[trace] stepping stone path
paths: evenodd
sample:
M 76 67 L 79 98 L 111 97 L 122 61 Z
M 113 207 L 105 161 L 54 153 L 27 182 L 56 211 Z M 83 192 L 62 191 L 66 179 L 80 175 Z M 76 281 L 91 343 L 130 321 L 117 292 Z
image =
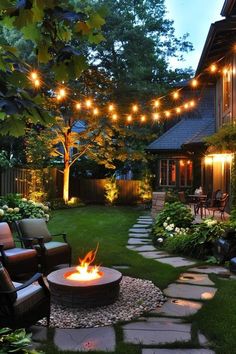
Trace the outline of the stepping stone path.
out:
M 175 283 L 169 285 L 163 292 L 167 296 L 167 300 L 163 305 L 150 312 L 150 316 L 144 318 L 140 318 L 136 321 L 122 326 L 124 343 L 137 344 L 142 346 L 142 354 L 214 354 L 214 351 L 210 350 L 207 338 L 199 332 L 194 340 L 198 339 L 197 348 L 191 348 L 185 349 L 178 347 L 178 343 L 185 343 L 189 348 L 192 338 L 192 326 L 187 317 L 196 313 L 204 306 L 204 302 L 214 297 L 217 290 L 214 286 L 215 284 L 209 279 L 208 275 L 213 273 L 219 276 L 231 275 L 225 268 L 217 266 L 195 266 L 182 273 Z M 33 338 L 36 348 L 39 342 L 48 340 L 48 335 L 53 341 L 55 346 L 62 351 L 81 351 L 85 352 L 94 351 L 101 351 L 114 352 L 116 347 L 116 340 L 114 327 L 110 326 L 94 328 L 70 329 L 54 329 L 53 334 L 44 327 L 34 326 L 31 329 L 33 333 Z M 180 257 L 176 257 L 164 252 L 157 250 L 153 245 L 150 237 L 151 225 L 153 221 L 151 217 L 147 216 L 140 216 L 135 224 L 129 231 L 129 236 L 127 248 L 132 251 L 138 252 L 142 257 L 170 265 L 174 267 L 193 266 L 195 261 Z M 115 265 L 112 267 L 120 270 L 129 268 L 129 265 Z M 169 345 L 172 349 L 165 349 Z
M 184 319 L 198 312 L 204 305 L 204 300 L 209 300 L 213 298 L 217 290 L 214 286 L 215 284 L 209 279 L 208 274 L 214 273 L 220 275 L 226 274 L 226 269 L 222 267 L 200 266 L 188 269 L 186 272 L 182 273 L 175 283 L 169 285 L 163 292 L 167 296 L 167 300 L 163 305 L 150 312 L 153 317 L 147 317 L 141 321 L 130 323 L 123 325 L 124 341 L 127 343 L 151 346 L 157 345 L 159 348 L 142 348 L 142 354 L 214 354 L 212 350 L 206 348 L 209 344 L 207 338 L 202 334 L 198 332 L 198 345 L 203 348 L 193 349 L 184 349 L 180 348 L 172 349 L 161 349 L 162 345 L 170 345 L 176 342 L 188 343 L 192 340 L 191 323 L 186 323 Z M 154 260 L 175 267 L 180 267 L 193 266 L 196 262 L 193 260 L 182 257 L 173 256 L 165 252 L 157 250 L 152 244 L 150 236 L 152 219 L 145 216 L 138 218 L 137 222 L 129 231 L 128 248 L 138 253 L 145 258 Z M 147 245 L 139 246 L 140 242 L 144 243 L 144 238 Z

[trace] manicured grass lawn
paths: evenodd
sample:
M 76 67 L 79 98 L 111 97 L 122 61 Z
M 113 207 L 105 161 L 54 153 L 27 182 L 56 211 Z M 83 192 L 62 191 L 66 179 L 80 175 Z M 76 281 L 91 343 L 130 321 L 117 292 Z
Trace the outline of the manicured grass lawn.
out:
M 55 211 L 49 224 L 50 230 L 54 233 L 63 231 L 67 232 L 69 241 L 72 247 L 73 259 L 74 264 L 78 262 L 78 257 L 82 257 L 91 249 L 95 249 L 98 243 L 99 247 L 96 259 L 98 264 L 105 266 L 120 265 L 129 265 L 130 269 L 122 271 L 123 274 L 129 275 L 152 280 L 157 285 L 163 289 L 171 282 L 175 280 L 180 271 L 170 266 L 161 264 L 155 261 L 146 259 L 134 252 L 126 248 L 128 237 L 128 230 L 135 222 L 138 216 L 144 212 L 136 208 L 128 207 L 85 206 L 80 208 Z
M 174 282 L 183 270 L 180 268 L 176 269 L 170 266 L 162 264 L 152 260 L 146 259 L 136 253 L 126 248 L 129 228 L 133 225 L 139 215 L 144 213 L 137 208 L 125 207 L 115 207 L 111 208 L 102 206 L 87 206 L 85 207 L 67 210 L 62 210 L 54 212 L 48 228 L 53 232 L 66 231 L 73 250 L 73 261 L 77 262 L 78 257 L 83 257 L 88 250 L 96 248 L 97 243 L 99 243 L 99 248 L 96 262 L 104 266 L 121 265 L 129 265 L 130 269 L 122 271 L 122 274 L 151 280 L 163 290 L 170 283 Z M 206 301 L 202 309 L 194 316 L 191 319 L 194 331 L 200 330 L 211 341 L 212 347 L 217 354 L 231 354 L 236 353 L 236 281 L 221 280 L 215 276 L 211 276 L 218 289 L 215 297 L 210 301 Z M 141 354 L 141 346 L 136 346 L 127 345 L 122 342 L 122 332 L 118 324 L 116 327 L 117 343 L 116 354 Z M 44 349 L 46 353 L 55 354 L 59 354 L 49 340 Z M 53 328 L 50 332 L 53 338 Z M 66 354 L 71 352 L 63 352 Z

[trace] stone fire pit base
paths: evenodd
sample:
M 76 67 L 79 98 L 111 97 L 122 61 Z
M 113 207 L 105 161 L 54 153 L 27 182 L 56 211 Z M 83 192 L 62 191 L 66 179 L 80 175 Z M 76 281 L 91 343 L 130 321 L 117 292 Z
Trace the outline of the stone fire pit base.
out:
M 164 302 L 165 298 L 161 291 L 151 281 L 123 276 L 123 277 L 120 283 L 120 294 L 118 300 L 113 304 L 105 306 L 86 309 L 76 309 L 54 304 L 51 305 L 51 320 L 50 327 L 65 328 L 84 328 L 104 326 L 114 324 L 120 321 L 129 321 L 140 316 L 145 312 L 147 312 L 161 306 Z M 39 323 L 42 325 L 46 325 L 46 321 L 42 319 Z

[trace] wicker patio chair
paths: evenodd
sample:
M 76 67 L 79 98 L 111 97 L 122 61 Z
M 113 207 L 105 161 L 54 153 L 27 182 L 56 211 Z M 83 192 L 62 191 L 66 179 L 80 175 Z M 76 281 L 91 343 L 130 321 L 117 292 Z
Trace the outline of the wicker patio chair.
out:
M 11 277 L 15 280 L 26 276 L 30 276 L 38 271 L 38 256 L 36 250 L 32 248 L 17 248 L 11 231 L 9 225 L 5 222 L 0 222 L 0 260 L 9 273 Z M 32 243 L 30 239 L 27 247 L 32 247 Z
M 37 273 L 30 279 L 24 283 L 20 283 L 12 282 L 9 274 L 0 261 L 0 327 L 9 327 L 14 329 L 16 328 L 29 327 L 39 320 L 45 317 L 47 318 L 47 325 L 49 325 L 50 317 L 50 293 L 44 282 L 41 274 Z
M 39 219 L 23 219 L 17 222 L 17 229 L 21 239 L 26 247 L 28 247 L 28 240 L 34 240 L 34 246 L 37 251 L 40 258 L 40 262 L 42 267 L 42 273 L 47 274 L 51 271 L 57 266 L 63 264 L 71 265 L 71 248 L 69 244 L 65 233 L 56 234 L 52 235 L 49 231 L 47 227 L 46 220 L 37 218 Z M 60 236 L 63 238 L 63 242 L 58 241 L 54 241 L 54 238 Z

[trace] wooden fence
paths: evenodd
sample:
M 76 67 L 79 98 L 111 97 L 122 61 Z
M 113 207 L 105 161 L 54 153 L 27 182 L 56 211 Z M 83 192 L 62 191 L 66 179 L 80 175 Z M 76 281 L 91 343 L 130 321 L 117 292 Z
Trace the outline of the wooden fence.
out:
M 80 198 L 83 201 L 87 203 L 105 203 L 105 189 L 106 179 L 81 179 L 77 180 L 75 179 L 71 184 L 71 196 L 75 196 Z M 135 204 L 139 199 L 139 193 L 140 181 L 136 180 L 117 180 L 119 191 L 119 196 L 116 204 Z
M 0 172 L 0 195 L 4 196 L 9 193 L 18 193 L 25 197 L 28 197 L 30 189 L 34 190 L 32 174 L 32 170 L 28 169 L 14 168 L 4 170 Z M 78 197 L 86 203 L 105 203 L 105 188 L 106 179 L 79 179 L 71 177 L 70 180 L 70 197 Z M 119 191 L 119 197 L 116 204 L 134 204 L 138 202 L 139 198 L 139 193 L 140 181 L 136 180 L 117 180 Z M 53 168 L 49 170 L 50 177 L 46 179 L 50 180 L 45 187 L 51 198 L 62 198 L 63 186 L 63 175 L 57 169 Z

